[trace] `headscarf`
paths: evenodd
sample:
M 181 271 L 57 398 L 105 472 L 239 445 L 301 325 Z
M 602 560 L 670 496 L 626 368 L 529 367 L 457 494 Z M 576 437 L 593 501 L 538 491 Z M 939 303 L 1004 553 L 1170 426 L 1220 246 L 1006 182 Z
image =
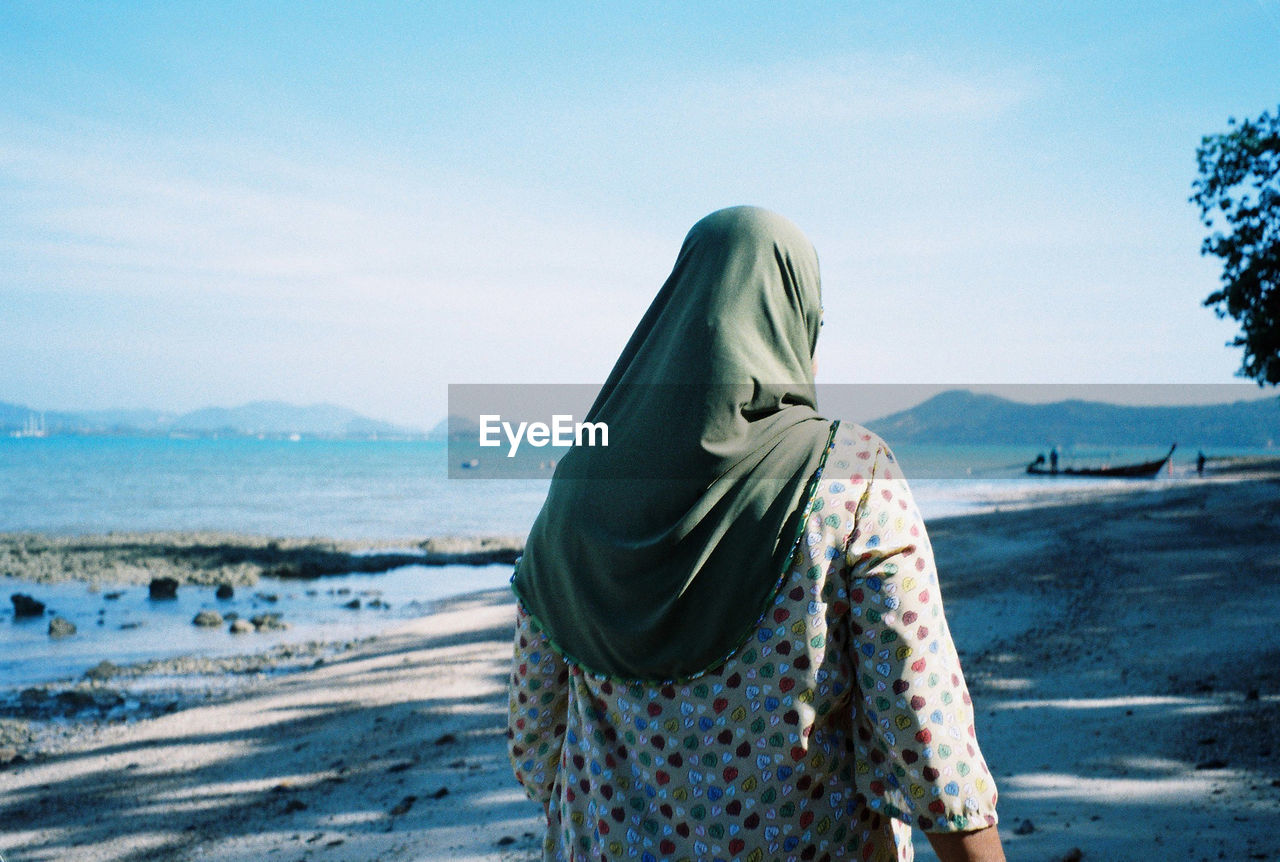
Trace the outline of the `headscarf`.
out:
M 629 680 L 666 681 L 697 676 L 726 658 L 744 641 L 772 598 L 790 559 L 816 471 L 827 448 L 832 426 L 816 412 L 812 357 L 822 319 L 817 252 L 794 224 L 774 213 L 754 207 L 732 207 L 705 216 L 687 234 L 673 270 L 632 335 L 585 419 L 608 424 L 609 446 L 575 446 L 561 459 L 511 582 L 535 623 L 566 658 L 591 672 Z

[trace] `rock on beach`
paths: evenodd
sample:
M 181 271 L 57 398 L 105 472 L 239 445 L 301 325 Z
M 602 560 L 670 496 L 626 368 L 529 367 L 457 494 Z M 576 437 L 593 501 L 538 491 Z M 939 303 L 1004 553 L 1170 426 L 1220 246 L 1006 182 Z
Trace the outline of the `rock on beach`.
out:
M 149 586 L 149 598 L 159 600 L 176 599 L 176 595 L 178 586 L 178 580 L 170 577 L 161 577 L 152 579 Z
M 45 604 L 26 594 L 20 593 L 15 593 L 11 595 L 15 618 L 29 618 L 43 616 L 46 608 Z
M 193 620 L 193 624 L 199 627 L 214 628 L 219 627 L 223 624 L 224 620 L 223 616 L 218 611 L 210 610 L 202 610 L 196 614 Z
M 105 659 L 85 672 L 84 676 L 88 679 L 95 681 L 102 682 L 108 681 L 120 671 L 120 667 L 112 662 Z
M 51 637 L 58 638 L 70 636 L 76 634 L 77 628 L 71 621 L 59 616 L 55 616 L 49 621 L 48 633 Z
M 290 627 L 288 623 L 282 621 L 280 613 L 262 613 L 250 617 L 249 621 L 257 631 L 268 631 L 288 629 Z

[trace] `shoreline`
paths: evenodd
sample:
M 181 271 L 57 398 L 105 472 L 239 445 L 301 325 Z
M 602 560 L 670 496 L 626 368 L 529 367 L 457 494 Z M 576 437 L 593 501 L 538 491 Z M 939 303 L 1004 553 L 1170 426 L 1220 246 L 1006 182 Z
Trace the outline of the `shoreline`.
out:
M 512 536 L 446 536 L 410 541 L 278 537 L 232 532 L 178 531 L 63 535 L 34 532 L 0 532 L 0 571 L 8 578 L 48 584 L 75 581 L 103 585 L 145 584 L 156 578 L 171 577 L 180 584 L 214 586 L 253 586 L 263 575 L 302 580 L 322 578 L 333 574 L 376 573 L 407 565 L 481 565 L 513 563 L 523 546 L 523 538 Z
M 78 740 L 33 760 L 0 771 L 0 851 L 7 860 L 48 859 L 260 859 L 279 849 L 324 852 L 323 859 L 457 858 L 516 859 L 510 851 L 533 847 L 521 793 L 507 777 L 504 741 L 491 708 L 504 690 L 513 611 L 501 590 L 444 601 L 438 612 L 410 622 L 316 667 L 257 681 L 241 692 L 135 723 L 84 728 Z M 460 817 L 462 801 L 480 796 L 488 812 L 506 811 L 505 818 Z M 407 856 L 406 837 L 422 833 L 432 838 Z
M 211 530 L 117 531 L 73 533 L 14 530 L 0 532 L 0 576 L 41 584 L 76 582 L 104 586 L 147 584 L 153 578 L 171 577 L 181 585 L 252 587 L 264 576 L 309 581 L 337 574 L 363 573 L 374 574 L 407 565 L 431 566 L 513 564 L 523 549 L 524 538 L 516 535 L 447 535 L 418 539 L 342 539 Z M 991 492 L 960 512 L 928 519 L 932 522 L 1069 503 L 1086 503 L 1131 494 L 1161 494 L 1206 483 L 1232 483 L 1253 478 L 1280 478 L 1280 459 L 1263 456 L 1209 457 L 1203 478 L 1184 477 L 1172 483 L 1151 484 L 1148 480 L 1114 480 L 1102 486 L 1061 476 L 1059 486 L 1030 488 L 1013 493 Z
M 1270 826 L 1280 809 L 1280 748 L 1269 739 L 1280 715 L 1280 479 L 1269 473 L 1220 475 L 1141 493 L 1064 494 L 1058 499 L 929 521 L 948 616 L 977 709 L 978 735 L 1001 791 L 1001 829 L 1010 859 L 1065 859 L 1077 848 L 1085 860 L 1142 858 L 1275 859 L 1280 845 Z M 8 862 L 31 860 L 260 859 L 275 851 L 318 860 L 533 859 L 540 815 L 511 778 L 505 755 L 505 683 L 513 607 L 509 591 L 495 590 L 440 602 L 436 610 L 368 641 L 345 644 L 328 655 L 301 654 L 281 670 L 247 673 L 223 690 L 182 702 L 171 711 L 117 722 L 69 723 L 65 735 L 29 748 L 25 761 L 0 767 L 0 852 Z M 935 858 L 918 835 L 917 859 Z M 210 666 L 209 679 L 226 680 L 228 669 Z

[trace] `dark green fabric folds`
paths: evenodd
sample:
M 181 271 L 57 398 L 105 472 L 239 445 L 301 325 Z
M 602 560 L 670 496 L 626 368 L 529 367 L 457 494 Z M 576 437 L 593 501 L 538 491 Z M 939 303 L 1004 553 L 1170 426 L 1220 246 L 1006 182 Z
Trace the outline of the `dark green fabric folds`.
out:
M 815 250 L 796 226 L 776 214 L 753 207 L 735 207 L 713 213 L 697 223 L 687 235 L 672 272 L 631 337 L 585 420 L 609 424 L 608 447 L 574 447 L 560 462 L 513 579 L 513 589 L 559 651 L 588 670 L 624 679 L 671 680 L 697 675 L 732 653 L 764 611 L 788 562 L 805 492 L 824 452 L 831 425 L 817 413 L 811 360 L 821 321 L 819 272 Z

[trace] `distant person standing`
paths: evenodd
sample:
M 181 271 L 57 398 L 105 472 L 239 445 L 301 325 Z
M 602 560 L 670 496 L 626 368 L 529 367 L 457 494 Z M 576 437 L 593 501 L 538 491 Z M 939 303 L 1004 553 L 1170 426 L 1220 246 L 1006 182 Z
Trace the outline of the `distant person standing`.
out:
M 1051 450 L 1050 455 L 1050 469 L 1052 473 L 1058 473 L 1059 454 L 1058 449 L 1055 445 Z
M 1196 464 L 1196 472 L 1199 477 L 1203 477 L 1205 464 L 1207 459 L 1203 451 L 1199 450 L 1197 455 Z

